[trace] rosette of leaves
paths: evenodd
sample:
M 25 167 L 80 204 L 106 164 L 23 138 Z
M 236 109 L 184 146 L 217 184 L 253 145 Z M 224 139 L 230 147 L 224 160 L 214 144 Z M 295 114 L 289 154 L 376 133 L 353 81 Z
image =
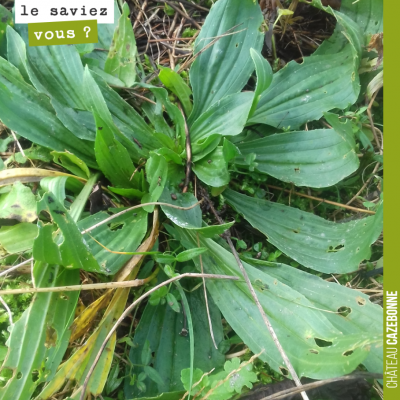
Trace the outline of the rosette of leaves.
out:
M 99 43 L 95 46 L 64 46 L 28 47 L 27 26 L 9 24 L 1 39 L 8 52 L 0 60 L 0 119 L 7 127 L 36 144 L 56 152 L 58 163 L 87 183 L 76 188 L 71 208 L 65 201 L 66 180 L 44 185 L 37 202 L 38 236 L 32 239 L 35 282 L 38 287 L 78 284 L 80 269 L 107 276 L 122 273 L 131 256 L 109 253 L 94 240 L 121 252 L 153 245 L 159 230 L 154 204 L 113 221 L 124 229 L 105 225 L 92 231 L 93 239 L 82 239 L 80 232 L 105 219 L 115 210 L 82 217 L 82 211 L 99 172 L 106 178 L 109 192 L 138 203 L 162 202 L 189 208 L 197 202 L 192 186 L 183 194 L 180 188 L 188 163 L 199 182 L 218 193 L 274 246 L 301 265 L 325 273 L 353 272 L 362 260 L 370 258 L 370 247 L 382 231 L 382 204 L 373 216 L 339 225 L 298 209 L 241 194 L 230 188 L 230 170 L 261 173 L 295 185 L 322 188 L 336 184 L 357 170 L 356 138 L 349 123 L 342 123 L 334 112 L 355 103 L 360 95 L 359 64 L 369 36 L 381 30 L 382 5 L 380 0 L 367 0 L 362 8 L 343 0 L 343 13 L 322 6 L 319 0 L 311 3 L 337 18 L 336 32 L 300 64 L 292 62 L 275 74 L 261 54 L 263 17 L 258 4 L 252 0 L 219 0 L 212 8 L 194 45 L 195 60 L 190 70 L 190 88 L 178 73 L 163 67 L 158 78 L 165 85 L 141 83 L 131 67 L 136 57 L 136 44 L 128 23 L 129 9 L 125 3 L 121 14 L 116 5 L 115 24 L 99 26 Z M 369 301 L 367 296 L 283 264 L 270 263 L 267 269 L 251 260 L 244 265 L 287 355 L 299 375 L 319 379 L 350 373 L 362 362 L 371 372 L 382 372 L 381 332 L 382 309 Z M 111 299 L 107 293 L 83 313 L 90 319 L 107 306 L 103 318 L 88 340 L 64 360 L 68 343 L 86 329 L 83 316 L 73 323 L 77 293 L 66 298 L 53 294 L 39 294 L 14 327 L 8 342 L 10 353 L 3 367 L 14 372 L 7 386 L 0 388 L 0 400 L 12 394 L 28 400 L 41 384 L 47 383 L 37 399 L 51 398 L 68 380 L 77 382 L 76 396 L 103 338 L 125 306 L 129 290 Z M 177 392 L 175 398 L 181 395 L 180 370 L 191 367 L 187 387 L 192 387 L 194 367 L 209 368 L 204 352 L 194 350 L 203 328 L 193 311 L 190 340 L 179 340 L 179 355 L 186 365 L 176 364 L 173 352 L 165 354 L 165 343 L 177 343 L 176 328 L 163 336 L 155 327 L 172 311 L 171 325 L 180 325 L 182 309 L 177 302 L 177 297 L 197 311 L 195 296 L 183 297 L 179 286 L 179 295 L 168 290 L 156 305 L 149 303 L 146 318 L 132 340 L 155 349 L 150 360 L 146 360 L 147 373 L 140 377 L 140 397 Z M 185 211 L 162 206 L 163 216 L 170 220 L 167 233 L 180 243 L 171 247 L 174 253 L 201 247 L 202 251 L 188 258 L 171 255 L 154 259 L 167 273 L 203 267 L 206 272 L 242 276 L 234 259 L 219 236 L 232 225 L 206 226 L 199 206 Z M 263 323 L 246 285 L 242 282 L 209 281 L 206 286 L 212 300 L 211 315 L 216 322 L 222 316 L 254 353 L 284 375 L 288 372 Z M 111 366 L 116 337 L 112 338 L 89 386 L 89 395 L 101 395 Z M 123 99 L 115 87 L 142 88 L 148 98 L 138 110 Z M 307 130 L 306 124 L 324 117 L 331 128 Z M 143 348 L 131 348 L 131 364 L 139 364 Z M 153 213 L 155 224 L 145 241 L 148 214 Z M 125 392 L 130 395 L 135 381 L 132 375 L 125 380 Z M 243 90 L 252 75 L 257 81 L 253 91 Z M 213 352 L 214 365 L 222 369 L 223 359 Z M 12 207 L 12 197 L 5 194 L 0 204 Z M 222 326 L 215 323 L 215 337 L 222 341 Z M 183 111 L 171 100 L 170 93 L 177 97 Z M 118 379 L 118 368 L 113 368 L 113 380 Z M 208 342 L 201 348 L 214 349 Z

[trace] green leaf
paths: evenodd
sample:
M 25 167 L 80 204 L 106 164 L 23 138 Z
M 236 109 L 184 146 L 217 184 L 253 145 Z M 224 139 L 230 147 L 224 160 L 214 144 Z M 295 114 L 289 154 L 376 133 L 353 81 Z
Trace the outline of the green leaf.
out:
M 147 213 L 143 210 L 134 210 L 136 211 L 124 214 L 114 219 L 111 224 L 104 224 L 96 228 L 89 232 L 91 236 L 84 234 L 84 239 L 94 257 L 103 270 L 107 275 L 113 275 L 133 256 L 128 254 L 117 254 L 109 252 L 97 243 L 93 238 L 104 246 L 113 251 L 122 252 L 135 252 L 140 245 L 147 231 Z M 99 212 L 84 219 L 78 222 L 78 226 L 81 231 L 85 230 L 109 217 L 106 212 Z
M 114 90 L 109 87 L 104 80 L 97 74 L 92 72 L 92 76 L 101 92 L 102 97 L 106 104 L 106 108 L 104 108 L 110 115 L 115 125 L 124 136 L 127 137 L 134 147 L 136 152 L 136 157 L 131 150 L 130 152 L 132 157 L 135 162 L 139 161 L 140 158 L 148 154 L 148 151 L 160 148 L 162 145 L 153 135 L 153 130 L 137 112 L 134 108 L 130 105 Z
M 220 100 L 212 106 L 197 119 L 192 125 L 190 131 L 190 135 L 192 143 L 195 143 L 212 135 L 217 134 L 224 136 L 234 136 L 241 133 L 247 121 L 253 98 L 253 92 L 243 92 L 228 96 Z
M 144 370 L 147 375 L 151 380 L 159 385 L 163 385 L 163 380 L 158 372 L 153 368 L 149 366 L 145 366 L 144 369 Z
M 239 370 L 232 375 L 229 380 L 224 383 L 224 387 L 231 393 L 235 392 L 240 394 L 244 385 L 250 389 L 253 387 L 252 383 L 257 382 L 258 379 L 256 373 L 252 372 L 253 366 L 250 364 L 243 366 L 245 362 L 241 363 L 239 358 L 235 357 L 231 361 L 227 361 L 224 366 L 224 369 L 228 374 L 235 370 Z
M 38 92 L 30 85 L 26 83 L 16 67 L 0 57 L 0 118 L 5 125 L 23 137 L 35 143 L 53 150 L 64 152 L 66 150 L 74 154 L 81 159 L 90 167 L 95 167 L 93 144 L 84 140 L 79 139 L 64 126 L 56 116 L 55 112 L 47 96 Z M 26 107 L 21 108 L 21 104 L 27 104 Z
M 186 250 L 176 255 L 176 260 L 179 262 L 184 262 L 192 259 L 207 251 L 207 249 L 205 248 L 195 248 L 187 250 Z
M 124 390 L 125 398 L 130 399 L 140 397 L 151 397 L 156 396 L 160 393 L 183 390 L 183 386 L 180 378 L 182 369 L 189 368 L 190 361 L 189 336 L 182 332 L 184 325 L 184 316 L 181 309 L 179 313 L 172 310 L 170 305 L 166 304 L 154 306 L 147 304 L 134 335 L 133 341 L 135 346 L 131 347 L 129 357 L 133 364 L 138 364 L 144 344 L 148 339 L 154 356 L 152 366 L 158 373 L 163 380 L 163 384 L 158 384 L 148 378 L 145 379 L 146 390 L 143 394 L 134 386 L 129 385 L 130 378 L 126 377 Z M 209 332 L 208 321 L 203 291 L 197 290 L 186 294 L 192 315 L 195 345 L 194 350 L 194 366 L 208 372 L 213 368 L 221 367 L 225 361 L 224 356 L 214 348 Z M 209 306 L 215 339 L 218 344 L 223 338 L 221 315 L 209 297 Z M 130 374 L 138 374 L 144 371 L 142 367 L 134 366 Z M 194 372 L 193 383 L 197 382 Z
M 230 190 L 226 190 L 223 197 L 255 228 L 259 230 L 267 236 L 267 240 L 287 255 L 308 268 L 327 273 L 343 273 L 356 270 L 361 261 L 370 257 L 371 253 L 370 246 L 380 235 L 382 228 L 382 205 L 378 210 L 377 215 L 344 223 L 336 223 L 326 220 L 313 214 L 280 204 L 246 196 Z
M 118 378 L 119 370 L 119 365 L 120 364 L 116 363 L 110 372 L 105 386 L 105 390 L 108 394 L 112 392 L 118 388 L 122 382 L 123 381 L 123 377 Z
M 205 183 L 211 186 L 216 187 L 220 187 L 225 185 L 229 183 L 230 177 L 227 164 L 225 160 L 222 146 L 218 147 L 211 153 L 201 160 L 196 162 L 193 166 L 193 170 L 196 174 L 199 179 Z
M 95 73 L 94 77 L 86 66 L 84 73 L 83 83 L 85 96 L 85 103 L 86 109 L 91 111 L 95 115 L 99 115 L 108 128 L 127 150 L 133 159 L 140 159 L 140 148 L 134 141 L 132 137 L 133 133 L 131 129 L 129 129 L 129 134 L 126 132 L 121 132 L 115 124 L 104 97 L 103 96 L 103 90 L 100 89 L 100 86 L 95 79 Z M 101 83 L 106 86 L 103 80 L 99 79 Z M 113 93 L 120 97 L 116 92 Z M 126 102 L 122 101 L 122 105 Z
M 60 203 L 63 204 L 66 197 L 65 189 L 65 185 L 68 178 L 68 177 L 64 176 L 60 176 L 58 177 L 47 177 L 43 178 L 40 182 L 40 186 L 47 192 L 51 192 Z
M 99 266 L 86 243 L 83 239 L 78 227 L 65 208 L 54 198 L 50 194 L 46 193 L 38 204 L 38 213 L 45 211 L 50 214 L 54 223 L 45 225 L 40 221 L 38 222 L 39 234 L 34 243 L 33 250 L 33 255 L 36 260 L 53 264 L 59 264 L 71 269 L 81 269 L 94 272 L 104 272 L 105 268 Z M 53 234 L 58 228 L 63 236 L 54 239 Z
M 328 313 L 314 304 L 314 295 L 306 296 L 269 274 L 269 271 L 275 272 L 275 268 L 259 270 L 243 262 L 245 268 L 259 300 L 267 315 L 287 355 L 299 376 L 306 376 L 316 379 L 326 379 L 330 377 L 347 374 L 355 369 L 368 355 L 371 346 L 379 343 L 383 337 L 375 333 L 376 329 L 353 329 L 348 325 L 350 333 L 343 333 L 328 319 L 337 309 L 329 306 L 325 307 Z M 255 355 L 264 349 L 259 358 L 268 363 L 276 371 L 285 367 L 281 356 L 268 332 L 246 284 L 242 279 L 242 275 L 235 259 L 231 253 L 210 239 L 200 238 L 200 245 L 210 249 L 203 256 L 203 266 L 206 273 L 236 275 L 242 280 L 235 282 L 230 282 L 223 280 L 207 280 L 207 289 L 223 314 L 227 322 Z M 177 237 L 185 247 L 196 245 L 197 237 L 188 230 L 176 228 Z M 376 316 L 370 317 L 365 314 L 365 327 L 374 322 Z M 328 346 L 320 348 L 318 339 L 326 342 Z M 200 271 L 200 262 L 195 260 L 196 267 Z M 353 290 L 345 289 L 354 296 Z
M 185 228 L 198 233 L 202 235 L 203 237 L 210 238 L 214 237 L 216 235 L 220 235 L 224 233 L 227 230 L 234 225 L 235 221 L 232 222 L 220 225 L 204 226 L 200 228 L 186 227 Z
M 202 223 L 202 213 L 199 205 L 189 210 L 181 210 L 162 205 L 161 208 L 165 215 L 173 222 L 179 226 L 186 228 L 200 228 Z M 180 207 L 189 207 L 197 203 L 196 197 L 191 193 L 182 193 L 177 189 L 165 187 L 163 192 L 158 201 L 174 205 Z
M 150 342 L 147 340 L 146 340 L 143 347 L 141 355 L 141 361 L 143 365 L 147 365 L 149 364 L 151 359 L 151 355 Z
M 180 392 L 169 392 L 163 393 L 157 396 L 153 397 L 154 396 L 148 397 L 140 397 L 140 400 L 180 400 L 184 394 L 186 392 L 182 391 L 178 391 Z M 112 399 L 111 399 L 109 400 L 114 400 Z
M 41 46 L 30 46 L 26 46 L 27 58 L 27 68 L 30 79 L 37 90 L 55 100 L 60 104 L 72 108 L 85 109 L 84 94 L 82 83 L 84 70 L 82 64 L 79 54 L 75 46 L 65 45 Z M 18 24 L 15 28 L 27 45 L 28 43 L 28 30 L 26 24 Z
M 383 2 L 380 0 L 364 0 L 361 6 L 360 2 L 355 2 L 351 0 L 342 0 L 340 11 L 356 22 L 363 31 L 366 36 L 364 44 L 367 45 L 369 41 L 369 35 L 383 32 Z
M 255 154 L 256 170 L 268 174 L 282 181 L 292 183 L 298 186 L 318 187 L 326 187 L 334 185 L 355 171 L 360 164 L 355 149 L 355 142 L 350 121 L 345 124 L 340 123 L 335 115 L 337 122 L 333 129 L 323 129 L 275 134 L 264 138 L 237 144 L 242 156 L 235 158 L 235 164 L 246 165 L 245 157 L 250 154 Z
M 9 253 L 16 253 L 23 252 L 32 248 L 34 239 L 35 239 L 38 233 L 38 229 L 37 226 L 31 223 L 21 223 L 10 227 L 4 226 L 0 228 L 0 245 Z
M 146 193 L 142 191 L 137 189 L 130 189 L 116 188 L 108 186 L 108 189 L 112 192 L 125 197 L 129 199 L 141 199 L 145 194 Z
M 261 51 L 263 35 L 259 28 L 263 21 L 263 17 L 258 2 L 238 0 L 221 0 L 213 5 L 199 34 L 195 41 L 194 54 L 201 52 L 194 62 L 190 70 L 190 79 L 192 87 L 194 100 L 194 107 L 188 123 L 191 124 L 214 104 L 226 96 L 240 92 L 247 82 L 255 68 L 249 56 L 251 48 Z M 212 41 L 216 42 L 203 51 Z M 225 34 L 217 40 L 213 39 Z
M 32 47 L 28 45 L 28 33 L 26 24 L 20 24 L 16 26 L 18 31 L 27 45 L 26 50 L 26 69 L 30 80 L 38 91 L 50 97 L 50 100 L 59 118 L 66 128 L 79 138 L 94 141 L 95 131 L 91 118 L 90 113 L 86 107 L 85 94 L 83 87 L 83 74 L 84 70 L 82 64 L 79 54 L 75 46 L 64 45 Z M 26 48 L 19 46 L 19 50 L 22 51 Z M 67 64 L 64 60 L 68 60 Z
M 159 305 L 161 300 L 166 297 L 168 293 L 168 289 L 166 286 L 162 286 L 150 295 L 149 302 L 152 306 L 156 306 Z M 163 304 L 165 303 L 160 303 Z
M 132 86 L 136 79 L 136 60 L 137 52 L 136 43 L 130 19 L 130 11 L 128 3 L 124 3 L 121 16 L 118 22 L 105 65 L 104 71 L 120 79 L 128 87 Z
M 4 55 L 6 52 L 7 45 L 6 30 L 8 26 L 12 24 L 12 16 L 11 12 L 7 10 L 4 6 L 0 4 L 0 55 Z
M 40 293 L 35 295 L 29 307 L 13 327 L 10 338 L 7 342 L 10 352 L 3 366 L 6 369 L 11 369 L 16 372 L 5 387 L 0 388 L 0 400 L 15 399 L 30 399 L 38 385 L 53 377 L 62 359 L 67 348 L 71 331 L 68 329 L 73 320 L 77 301 L 79 296 L 79 291 L 65 293 L 61 292 Z M 36 262 L 33 270 L 36 287 L 51 287 L 77 285 L 80 280 L 78 270 L 68 271 L 56 265 L 50 265 L 40 262 Z M 35 382 L 32 376 L 39 377 Z
M 114 23 L 110 24 L 98 24 L 98 38 L 99 42 L 95 44 L 95 48 L 98 48 L 108 50 L 110 48 L 115 30 L 118 24 L 121 14 L 117 1 L 114 1 Z M 103 53 L 102 51 L 98 53 Z
M 32 222 L 37 219 L 36 206 L 36 199 L 30 188 L 23 185 L 20 181 L 14 183 L 10 192 L 6 194 L 1 195 L 0 200 L 0 218 L 5 219 L 14 219 L 23 222 Z
M 98 114 L 94 113 L 97 129 L 95 148 L 96 159 L 101 170 L 107 178 L 111 181 L 113 185 L 118 186 L 123 188 L 134 187 L 137 182 L 138 175 L 131 181 L 130 179 L 135 169 L 133 164 L 126 149 L 120 142 L 116 140 L 112 132 L 102 118 Z
M 187 117 L 189 116 L 192 110 L 192 103 L 189 97 L 192 95 L 192 91 L 179 74 L 169 68 L 164 67 L 160 67 L 159 78 L 166 88 L 176 95 L 182 104 L 182 106 Z
M 196 143 L 192 143 L 192 153 L 193 155 L 192 162 L 195 162 L 202 159 L 207 155 L 214 151 L 219 144 L 221 140 L 221 136 L 218 134 L 214 134 L 212 135 L 207 137 L 207 138 L 200 140 Z
M 223 153 L 225 161 L 228 163 L 238 155 L 240 154 L 240 152 L 238 148 L 231 142 L 228 139 L 224 138 L 223 147 Z
M 275 264 L 276 268 L 268 269 L 268 274 L 278 279 L 283 283 L 291 287 L 311 300 L 315 307 L 322 309 L 335 310 L 337 313 L 325 313 L 326 318 L 338 329 L 345 334 L 351 334 L 358 331 L 363 332 L 370 332 L 376 335 L 382 334 L 381 325 L 383 310 L 380 306 L 371 302 L 368 296 L 360 292 L 356 292 L 348 287 L 328 282 L 316 276 L 283 264 Z M 378 345 L 371 346 L 371 350 L 368 356 L 363 362 L 370 372 L 382 373 L 383 357 L 383 347 Z
M 167 303 L 173 310 L 174 311 L 178 313 L 180 312 L 180 305 L 176 298 L 175 297 L 172 293 L 168 293 L 166 297 Z
M 323 112 L 336 108 L 345 108 L 357 100 L 360 88 L 358 73 L 362 35 L 357 25 L 345 16 L 337 12 L 333 12 L 345 36 L 341 35 L 337 44 L 326 41 L 311 57 L 305 57 L 302 65 L 292 61 L 274 75 L 271 86 L 262 94 L 254 114 L 249 120 L 249 124 L 261 123 L 271 125 L 275 127 L 289 127 L 294 130 L 304 123 L 321 118 Z M 347 44 L 342 46 L 344 36 Z
M 7 26 L 6 30 L 7 40 L 7 58 L 10 63 L 17 67 L 23 77 L 27 83 L 31 83 L 28 73 L 27 67 L 26 44 L 20 36 L 11 26 Z
M 257 83 L 254 95 L 253 103 L 250 111 L 249 116 L 250 118 L 254 113 L 262 93 L 268 89 L 272 82 L 273 76 L 272 68 L 267 60 L 260 53 L 253 49 L 250 49 L 250 54 L 254 63 L 256 71 L 257 77 Z
M 143 203 L 148 202 L 157 202 L 164 190 L 168 174 L 168 165 L 164 157 L 154 153 L 152 153 L 146 164 L 146 178 L 149 184 L 149 194 L 148 198 L 143 198 L 142 201 Z M 154 206 L 150 206 L 151 212 Z M 144 208 L 147 210 L 149 207 Z
M 157 263 L 164 264 L 172 263 L 175 261 L 175 257 L 173 255 L 164 253 L 165 254 L 159 254 L 154 257 L 154 258 Z
M 168 93 L 166 89 L 143 83 L 138 83 L 137 85 L 151 91 L 156 101 L 155 105 L 145 101 L 142 105 L 142 109 L 155 127 L 157 139 L 160 140 L 165 134 L 166 138 L 172 139 L 173 147 L 170 148 L 173 150 L 178 149 L 182 150 L 184 147 L 186 138 L 185 133 L 185 122 L 182 114 L 178 107 L 169 100 Z M 175 126 L 175 131 L 170 127 L 171 123 L 164 118 L 164 114 L 165 110 Z M 164 147 L 168 147 L 167 142 L 162 142 Z
M 76 221 L 80 220 L 82 214 L 84 210 L 90 195 L 92 193 L 94 185 L 98 182 L 99 177 L 100 173 L 96 173 L 89 178 L 86 183 L 82 189 L 76 197 L 70 208 L 69 212 L 73 220 Z M 67 179 L 66 183 L 69 181 Z
M 50 153 L 53 155 L 53 162 L 63 167 L 71 172 L 75 175 L 86 179 L 90 177 L 90 172 L 87 166 L 84 162 L 74 155 L 70 153 L 66 152 L 60 152 L 54 151 Z
M 190 391 L 190 395 L 195 395 L 197 393 L 202 389 L 208 386 L 209 384 L 209 378 L 207 375 L 203 377 L 204 374 L 202 370 L 198 368 L 194 369 L 193 374 L 193 382 L 197 383 L 198 382 L 200 383 L 193 388 L 191 388 L 190 383 L 190 370 L 188 367 L 187 369 L 183 369 L 181 372 L 181 380 L 186 391 Z

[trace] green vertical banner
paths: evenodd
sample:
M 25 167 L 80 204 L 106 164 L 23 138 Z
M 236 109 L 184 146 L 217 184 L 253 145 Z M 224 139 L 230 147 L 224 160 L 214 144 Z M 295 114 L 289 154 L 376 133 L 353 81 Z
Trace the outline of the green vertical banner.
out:
M 40 23 L 29 23 L 28 28 L 29 46 L 41 46 L 58 45 L 73 44 L 98 43 L 98 37 L 97 20 L 84 20 L 82 21 L 64 21 Z
M 400 210 L 399 206 L 400 194 L 400 170 L 399 166 L 400 132 L 398 117 L 399 113 L 399 96 L 400 90 L 399 65 L 400 58 L 398 40 L 398 16 L 393 12 L 398 3 L 391 0 L 384 0 L 384 21 L 385 31 L 384 40 L 385 82 L 389 83 L 384 86 L 384 125 L 386 134 L 384 158 L 385 170 L 385 200 L 384 223 L 385 240 L 384 251 L 385 268 L 384 277 L 384 319 L 383 323 L 384 335 L 384 400 L 400 400 L 400 383 L 398 379 L 399 346 L 398 327 L 398 300 L 400 292 L 400 260 L 399 249 L 400 235 L 399 231 L 400 225 Z

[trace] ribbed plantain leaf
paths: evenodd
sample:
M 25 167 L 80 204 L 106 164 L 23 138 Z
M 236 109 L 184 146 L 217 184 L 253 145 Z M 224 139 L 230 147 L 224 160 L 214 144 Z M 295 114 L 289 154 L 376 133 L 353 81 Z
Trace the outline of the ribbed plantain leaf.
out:
M 231 190 L 226 190 L 223 195 L 230 204 L 255 228 L 259 230 L 267 236 L 269 242 L 289 256 L 308 268 L 327 273 L 343 273 L 356 270 L 361 261 L 370 257 L 371 253 L 370 246 L 379 236 L 382 230 L 382 220 L 383 206 L 378 207 L 377 215 L 344 223 L 335 223 L 324 219 L 313 214 L 280 204 L 260 199 L 249 197 Z

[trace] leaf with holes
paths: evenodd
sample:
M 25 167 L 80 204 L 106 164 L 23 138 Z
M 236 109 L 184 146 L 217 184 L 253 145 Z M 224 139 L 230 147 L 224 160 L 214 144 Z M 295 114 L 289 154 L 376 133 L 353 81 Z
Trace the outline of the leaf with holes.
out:
M 283 264 L 275 264 L 275 268 L 268 270 L 268 274 L 276 278 L 305 296 L 319 309 L 330 310 L 334 312 L 324 314 L 329 321 L 338 329 L 345 334 L 352 334 L 358 331 L 361 333 L 366 332 L 370 332 L 378 337 L 383 334 L 381 327 L 383 315 L 383 309 L 378 305 L 371 302 L 367 295 L 344 286 L 328 282 L 316 276 Z M 371 372 L 376 373 L 383 373 L 382 369 L 383 361 L 383 350 L 382 341 L 380 340 L 376 343 L 371 345 L 371 349 L 369 355 L 363 362 L 364 366 Z
M 256 198 L 252 198 L 228 189 L 223 193 L 226 200 L 255 228 L 265 234 L 270 242 L 290 257 L 307 267 L 326 273 L 342 273 L 355 271 L 362 260 L 369 259 L 371 253 L 370 246 L 379 236 L 382 230 L 382 205 L 378 208 L 377 215 L 345 223 L 336 223 L 326 220 L 313 214 L 280 204 Z
M 316 308 L 313 302 L 313 296 L 308 297 L 268 273 L 269 269 L 258 269 L 244 262 L 243 263 L 259 299 L 287 355 L 299 376 L 306 376 L 316 379 L 324 379 L 349 373 L 365 360 L 369 353 L 370 347 L 377 344 L 382 339 L 372 330 L 363 331 L 349 327 L 349 332 L 343 333 L 328 318 L 323 309 Z M 235 282 L 222 280 L 207 280 L 207 288 L 228 323 L 255 355 L 265 349 L 259 358 L 268 363 L 273 369 L 287 375 L 281 356 L 272 339 L 255 304 L 234 257 L 230 252 L 212 240 L 200 237 L 200 246 L 209 248 L 202 256 L 205 273 L 235 275 L 241 280 Z M 187 249 L 198 244 L 196 235 L 190 231 L 175 227 L 175 235 Z M 194 259 L 197 269 L 201 270 L 200 261 Z M 329 347 L 322 344 L 330 342 Z
M 105 65 L 104 71 L 119 79 L 128 87 L 132 86 L 136 79 L 136 59 L 137 53 L 136 42 L 132 27 L 130 20 L 130 10 L 128 4 L 124 3 L 122 10 L 122 14 L 118 22 L 118 26 L 115 31 L 114 35 L 108 55 Z

